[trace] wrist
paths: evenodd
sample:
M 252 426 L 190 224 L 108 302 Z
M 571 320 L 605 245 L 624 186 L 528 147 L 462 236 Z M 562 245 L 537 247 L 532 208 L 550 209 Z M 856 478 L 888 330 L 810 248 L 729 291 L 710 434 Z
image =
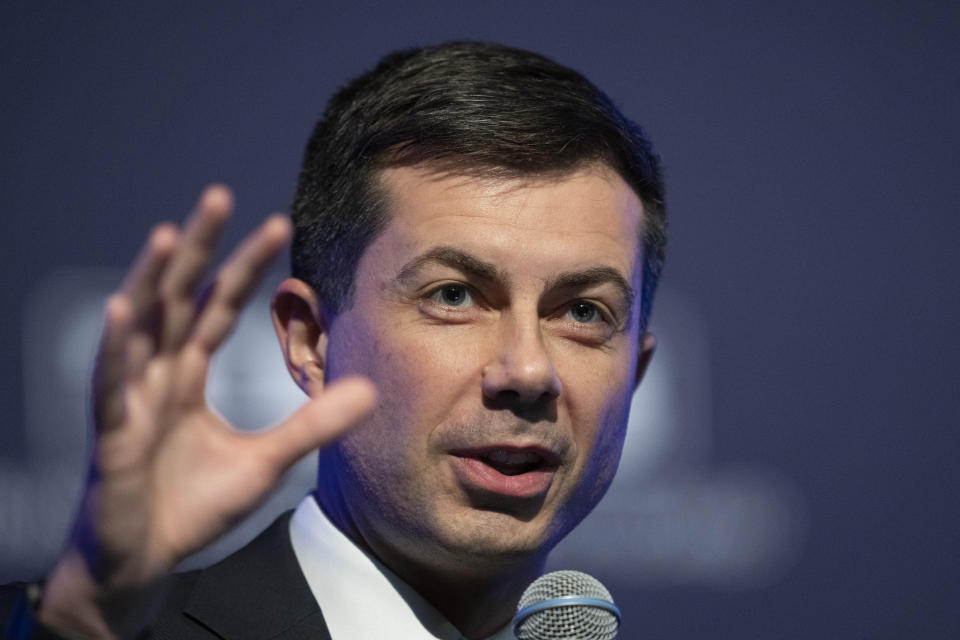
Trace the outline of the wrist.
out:
M 114 639 L 118 637 L 111 630 L 105 618 L 101 603 L 102 599 L 101 590 L 91 576 L 84 558 L 76 550 L 70 549 L 58 562 L 45 584 L 42 593 L 33 592 L 33 603 L 38 621 L 61 632 L 69 638 L 95 638 Z

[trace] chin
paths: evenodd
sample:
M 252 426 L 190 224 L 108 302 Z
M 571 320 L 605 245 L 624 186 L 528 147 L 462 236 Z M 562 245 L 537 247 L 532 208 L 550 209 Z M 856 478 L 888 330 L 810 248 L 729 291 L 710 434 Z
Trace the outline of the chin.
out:
M 470 513 L 454 522 L 447 521 L 440 524 L 434 531 L 435 542 L 460 562 L 478 562 L 483 569 L 499 563 L 513 564 L 520 562 L 542 561 L 556 542 L 551 534 L 550 527 L 537 519 L 521 520 L 510 514 L 489 510 L 471 509 Z

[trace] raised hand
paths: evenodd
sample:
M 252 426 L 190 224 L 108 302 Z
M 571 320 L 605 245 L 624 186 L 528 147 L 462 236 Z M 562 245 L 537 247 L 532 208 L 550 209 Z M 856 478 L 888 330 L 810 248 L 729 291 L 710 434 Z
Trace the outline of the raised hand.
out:
M 181 231 L 168 223 L 155 228 L 121 288 L 107 301 L 105 324 L 94 376 L 93 402 L 96 436 L 89 478 L 68 549 L 50 577 L 40 616 L 45 621 L 102 636 L 115 635 L 119 627 L 134 628 L 137 622 L 110 619 L 111 598 L 149 595 L 152 587 L 183 558 L 210 543 L 256 506 L 277 482 L 283 472 L 306 453 L 333 440 L 372 408 L 375 393 L 369 381 L 357 378 L 341 380 L 320 391 L 311 390 L 315 397 L 277 426 L 259 433 L 238 432 L 205 403 L 205 382 L 212 355 L 229 334 L 272 258 L 282 249 L 290 234 L 290 222 L 283 216 L 271 216 L 239 245 L 218 271 L 210 287 L 200 291 L 218 237 L 232 207 L 232 196 L 224 186 L 209 186 Z

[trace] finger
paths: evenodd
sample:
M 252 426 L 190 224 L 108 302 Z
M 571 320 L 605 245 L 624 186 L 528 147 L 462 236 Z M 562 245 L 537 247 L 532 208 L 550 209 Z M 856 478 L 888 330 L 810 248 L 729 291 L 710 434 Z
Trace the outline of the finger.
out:
M 120 289 L 130 301 L 132 306 L 133 320 L 137 325 L 146 325 L 154 309 L 157 298 L 159 284 L 163 273 L 177 244 L 179 232 L 173 224 L 165 223 L 155 227 L 151 232 L 148 239 L 127 275 Z
M 186 221 L 180 242 L 170 259 L 160 284 L 160 292 L 163 299 L 163 323 L 160 335 L 160 350 L 176 349 L 188 334 L 194 318 L 195 292 L 211 261 L 217 241 L 233 207 L 233 198 L 229 189 L 222 185 L 212 185 L 204 190 L 195 209 Z
M 225 185 L 215 185 L 208 186 L 201 195 L 194 210 L 185 222 L 181 240 L 164 275 L 162 286 L 167 295 L 192 297 L 197 285 L 202 278 L 209 263 L 218 238 L 233 207 L 233 197 L 231 192 Z
M 105 315 L 104 328 L 97 356 L 93 380 L 93 404 L 95 425 L 99 434 L 108 431 L 122 424 L 125 412 L 124 401 L 124 389 L 127 376 L 127 362 L 126 355 L 128 339 L 133 325 L 134 313 L 132 301 L 125 294 L 114 294 L 108 300 L 105 307 Z
M 283 472 L 306 454 L 335 440 L 373 409 L 377 395 L 374 385 L 365 377 L 352 376 L 337 381 L 326 388 L 320 396 L 306 403 L 278 426 L 256 436 L 256 448 L 273 462 L 278 472 Z
M 269 218 L 237 248 L 220 270 L 205 306 L 195 324 L 191 339 L 210 353 L 216 350 L 234 327 L 243 308 L 255 290 L 272 260 L 282 249 L 288 240 L 291 232 L 290 221 L 283 215 L 274 215 Z

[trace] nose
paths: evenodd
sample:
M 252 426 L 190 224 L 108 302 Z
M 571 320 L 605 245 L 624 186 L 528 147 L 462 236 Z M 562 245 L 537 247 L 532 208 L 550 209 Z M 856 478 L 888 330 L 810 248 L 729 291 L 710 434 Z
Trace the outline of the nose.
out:
M 562 386 L 553 361 L 545 346 L 538 319 L 529 323 L 509 322 L 503 329 L 498 343 L 489 362 L 483 367 L 483 394 L 490 400 L 514 403 L 524 406 L 532 406 L 557 397 L 561 394 Z

